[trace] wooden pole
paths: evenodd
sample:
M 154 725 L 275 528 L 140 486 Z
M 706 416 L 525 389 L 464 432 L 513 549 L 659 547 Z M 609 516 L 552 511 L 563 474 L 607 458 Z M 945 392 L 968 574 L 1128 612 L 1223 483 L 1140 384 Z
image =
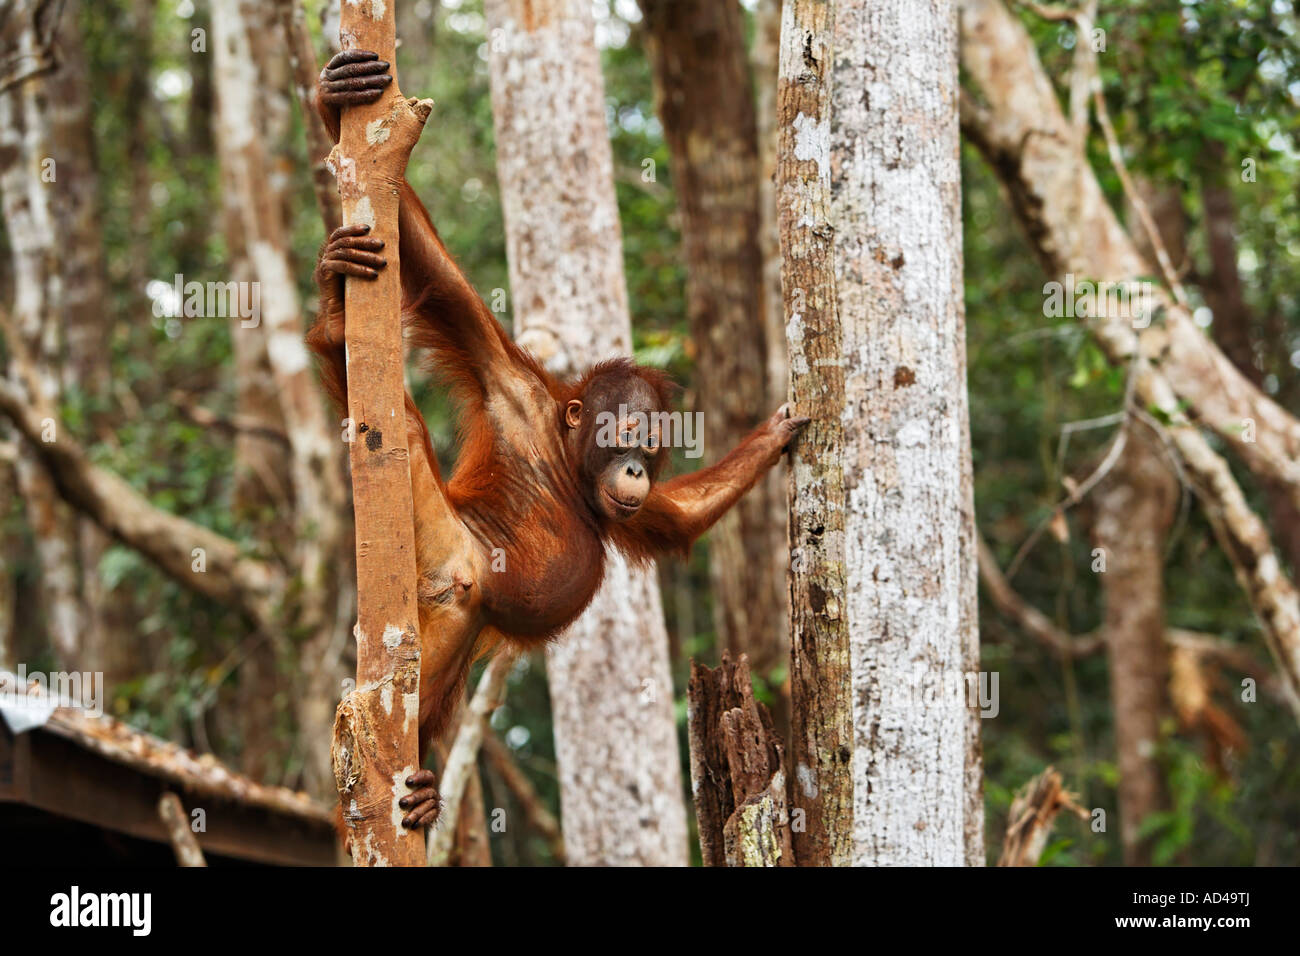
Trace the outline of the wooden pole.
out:
M 376 103 L 344 109 L 340 141 L 329 160 L 339 184 L 344 224 L 368 223 L 373 236 L 383 240 L 388 265 L 373 282 L 348 278 L 345 293 L 351 469 L 354 498 L 358 584 L 357 687 L 340 703 L 334 729 L 333 764 L 354 861 L 358 865 L 423 865 L 423 832 L 402 829 L 398 800 L 409 791 L 404 780 L 418 768 L 419 645 L 416 624 L 416 571 L 404 393 L 398 230 L 398 189 L 411 151 L 432 108 L 432 101 L 406 101 L 395 80 Z M 368 49 L 393 64 L 396 43 L 394 5 L 383 0 L 344 3 L 339 34 L 343 49 Z

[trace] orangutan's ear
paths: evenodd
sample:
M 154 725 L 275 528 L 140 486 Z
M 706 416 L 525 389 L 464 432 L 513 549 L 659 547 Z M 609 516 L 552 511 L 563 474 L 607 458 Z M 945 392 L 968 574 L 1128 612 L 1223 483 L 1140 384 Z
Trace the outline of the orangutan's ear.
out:
M 574 399 L 568 402 L 565 411 L 565 420 L 567 425 L 571 428 L 575 429 L 579 427 L 583 406 L 582 400 Z

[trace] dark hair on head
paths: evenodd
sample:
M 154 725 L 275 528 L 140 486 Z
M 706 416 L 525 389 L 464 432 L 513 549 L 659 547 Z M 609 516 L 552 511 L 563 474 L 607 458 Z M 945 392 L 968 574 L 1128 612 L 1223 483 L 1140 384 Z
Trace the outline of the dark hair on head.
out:
M 679 388 L 663 370 L 636 364 L 630 357 L 617 357 L 599 362 L 569 385 L 568 391 L 569 397 L 578 397 L 593 387 L 598 388 L 608 380 L 612 383 L 620 383 L 631 377 L 637 377 L 653 390 L 660 409 L 666 410 L 671 407 L 673 394 Z

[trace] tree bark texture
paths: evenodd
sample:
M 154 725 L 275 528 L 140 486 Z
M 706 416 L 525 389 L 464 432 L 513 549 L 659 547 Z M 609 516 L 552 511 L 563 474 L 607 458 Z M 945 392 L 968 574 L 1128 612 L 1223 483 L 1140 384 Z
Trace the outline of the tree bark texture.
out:
M 969 643 L 975 630 L 976 572 L 966 377 L 961 238 L 956 8 L 949 0 L 838 2 L 834 30 L 830 149 L 836 277 L 845 366 L 845 526 L 854 710 L 854 862 L 869 865 L 961 865 L 967 860 L 967 799 Z
M 790 806 L 795 857 L 802 867 L 849 864 L 852 854 L 852 710 L 846 587 L 843 468 L 845 399 L 841 320 L 837 305 L 833 240 L 830 148 L 831 4 L 825 0 L 785 0 L 779 50 L 777 194 L 782 258 L 782 285 L 790 366 L 789 397 L 799 413 L 813 419 L 792 450 L 789 492 L 790 521 L 791 701 Z
M 720 666 L 714 669 L 692 662 L 688 694 L 688 723 L 691 775 L 703 861 L 705 866 L 794 866 L 782 746 L 766 707 L 755 702 L 748 662 L 744 654 L 735 663 L 725 651 Z
M 358 588 L 357 686 L 339 706 L 334 735 L 334 772 L 357 865 L 421 865 L 424 861 L 423 833 L 402 828 L 399 799 L 408 792 L 404 781 L 418 767 L 419 643 L 416 627 L 416 570 L 404 395 L 400 271 L 397 255 L 398 190 L 408 159 L 432 107 L 431 101 L 406 101 L 394 81 L 376 102 L 344 110 L 341 138 L 331 158 L 338 179 L 344 224 L 367 223 L 373 236 L 383 240 L 389 267 L 371 282 L 347 281 L 345 291 L 349 415 L 356 431 L 350 449 L 355 513 Z M 346 48 L 371 50 L 390 63 L 394 61 L 395 33 L 393 4 L 374 0 L 342 8 L 341 41 Z
M 494 121 L 517 340 L 556 374 L 572 375 L 603 358 L 631 352 L 631 334 L 601 74 L 589 4 L 580 0 L 491 0 L 486 4 Z M 566 850 L 575 865 L 685 865 L 688 857 L 667 637 L 658 585 L 653 572 L 633 569 L 617 554 L 610 554 L 604 584 L 583 616 L 547 652 Z

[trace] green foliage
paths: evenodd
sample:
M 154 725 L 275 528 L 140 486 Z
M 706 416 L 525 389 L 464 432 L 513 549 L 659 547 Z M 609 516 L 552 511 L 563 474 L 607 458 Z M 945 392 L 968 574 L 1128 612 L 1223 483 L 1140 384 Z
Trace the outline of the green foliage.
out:
M 230 435 L 197 427 L 178 414 L 169 396 L 180 390 L 220 415 L 235 412 L 231 328 L 226 320 L 155 317 L 148 282 L 229 279 L 218 162 L 210 129 L 211 55 L 190 52 L 190 30 L 207 26 L 208 3 L 158 3 L 145 47 L 126 0 L 82 4 L 94 100 L 94 143 L 109 294 L 101 306 L 111 318 L 112 395 L 99 403 L 74 388 L 65 395 L 65 427 L 86 438 L 93 459 L 121 475 L 154 503 L 255 548 L 268 516 L 237 509 Z M 1300 42 L 1294 5 L 1265 0 L 1105 0 L 1098 20 L 1107 42 L 1099 62 L 1105 99 L 1133 174 L 1178 192 L 1186 221 L 1188 260 L 1179 264 L 1198 310 L 1209 269 L 1202 198 L 1208 187 L 1226 186 L 1236 207 L 1238 258 L 1248 303 L 1258 318 L 1258 366 L 1267 390 L 1292 412 L 1300 411 L 1300 193 Z M 1076 432 L 1063 444 L 1063 426 L 1120 410 L 1126 370 L 1112 367 L 1076 321 L 1044 314 L 1045 280 L 987 167 L 968 147 L 962 157 L 969 376 L 977 522 L 1003 566 L 1066 495 L 1062 479 L 1086 476 L 1103 456 L 1115 426 Z M 1113 733 L 1107 664 L 1102 655 L 1064 662 L 985 608 L 981 612 L 984 669 L 1001 674 L 1000 715 L 983 723 L 989 855 L 996 856 L 1014 791 L 1052 762 L 1085 807 L 1107 810 L 1107 832 L 1064 814 L 1042 866 L 1120 863 Z M 405 92 L 437 103 L 408 175 L 473 284 L 510 325 L 505 237 L 498 191 L 481 0 L 403 0 L 398 69 Z M 1144 822 L 1159 863 L 1237 864 L 1300 861 L 1300 754 L 1293 717 L 1267 692 L 1251 705 L 1234 698 L 1238 676 L 1225 672 L 1215 696 L 1252 743 L 1219 771 L 1206 760 L 1201 739 L 1171 727 L 1158 752 L 1170 797 L 1169 809 Z M 150 669 L 115 687 L 112 710 L 138 725 L 237 762 L 243 742 L 228 715 L 238 704 L 247 626 L 237 615 L 174 585 L 135 552 L 113 545 L 99 563 L 99 580 L 130 620 Z M 664 368 L 689 387 L 695 372 L 687 327 L 671 162 L 657 121 L 649 69 L 628 3 L 601 6 L 606 97 L 637 359 Z M 1168 623 L 1259 648 L 1258 626 L 1206 521 L 1189 500 L 1172 533 L 1166 561 Z M 1066 514 L 1066 538 L 1043 535 L 1013 584 L 1064 631 L 1084 635 L 1099 626 L 1102 602 L 1091 559 L 1086 507 Z M 494 725 L 552 810 L 558 799 L 547 692 L 540 655 L 520 663 Z M 686 660 L 717 661 L 706 550 L 698 547 L 687 563 L 664 565 L 662 584 L 676 668 L 675 687 L 684 689 Z M 315 297 L 309 274 L 324 235 L 311 190 L 301 117 L 295 100 L 291 134 L 279 145 L 291 180 L 292 255 L 308 317 Z M 414 368 L 411 381 L 447 470 L 454 458 L 453 412 L 436 383 Z M 1077 41 L 1072 28 L 1022 12 L 1051 74 L 1063 82 Z M 542 841 L 521 834 L 492 842 L 503 862 L 550 863 Z M 1124 215 L 1123 196 L 1099 136 L 1092 136 L 1089 155 L 1116 210 Z M 0 501 L 0 525 L 6 534 L 28 536 L 16 500 Z M 24 594 L 36 585 L 30 546 L 11 570 Z M 20 632 L 41 634 L 40 609 L 22 601 Z M 755 684 L 758 699 L 776 704 L 783 673 Z M 489 772 L 487 805 L 510 807 L 512 799 Z M 142 56 L 151 99 L 127 95 Z M 44 645 L 21 648 L 25 660 L 43 664 Z M 679 695 L 676 710 L 685 755 L 685 702 Z M 276 726 L 289 754 L 293 730 Z M 315 29 L 318 0 L 310 0 L 308 20 Z M 292 777 L 294 756 L 276 774 Z

